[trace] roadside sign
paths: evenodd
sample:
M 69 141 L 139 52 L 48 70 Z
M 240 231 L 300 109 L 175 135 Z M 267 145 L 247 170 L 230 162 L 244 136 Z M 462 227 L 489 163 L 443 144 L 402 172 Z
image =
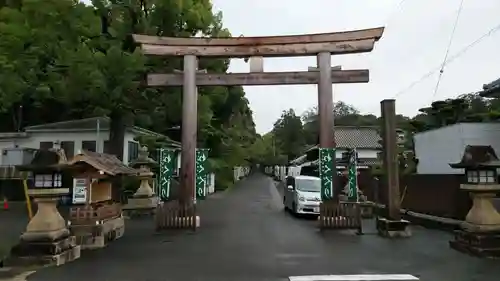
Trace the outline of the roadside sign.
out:
M 206 197 L 208 188 L 207 183 L 207 178 L 208 174 L 207 165 L 208 155 L 209 149 L 203 148 L 196 148 L 195 165 L 195 189 L 196 199 L 202 199 Z
M 162 201 L 167 201 L 170 196 L 171 180 L 175 169 L 176 161 L 175 155 L 177 150 L 164 148 L 159 148 L 159 158 L 160 170 L 158 178 L 158 182 L 159 196 Z
M 320 174 L 321 184 L 321 200 L 328 200 L 334 198 L 334 178 L 336 175 L 336 167 L 335 163 L 336 157 L 336 152 L 335 148 L 320 148 L 319 151 Z
M 352 202 L 358 202 L 358 193 L 357 160 L 357 154 L 356 149 L 352 149 L 349 153 L 349 158 L 347 175 L 348 179 L 348 200 Z

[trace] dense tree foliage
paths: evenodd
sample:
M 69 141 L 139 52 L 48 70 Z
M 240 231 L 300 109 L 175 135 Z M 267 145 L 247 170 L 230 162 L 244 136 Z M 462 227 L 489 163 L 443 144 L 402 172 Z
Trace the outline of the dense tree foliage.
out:
M 413 134 L 424 131 L 461 122 L 490 122 L 500 120 L 500 99 L 487 99 L 480 97 L 477 93 L 463 94 L 456 98 L 433 102 L 430 106 L 419 110 L 419 114 L 411 118 L 403 115 L 397 115 L 397 126 L 406 132 L 406 142 L 400 146 L 401 171 L 410 172 L 414 169 Z M 302 116 L 302 123 L 298 121 L 292 109 L 283 112 L 282 116 L 276 121 L 272 133 L 263 136 L 274 139 L 273 146 L 275 158 L 270 158 L 269 154 L 263 153 L 261 158 L 265 163 L 282 162 L 284 158 L 292 159 L 300 154 L 301 146 L 303 151 L 312 145 L 316 145 L 319 139 L 317 107 L 313 107 L 305 112 Z M 380 117 L 370 114 L 362 114 L 353 106 L 340 101 L 333 106 L 334 120 L 335 126 L 370 126 L 379 127 L 381 123 Z M 262 147 L 263 152 L 270 148 Z
M 123 149 L 123 137 L 126 126 L 134 124 L 180 140 L 180 130 L 171 130 L 181 125 L 181 88 L 152 89 L 143 87 L 140 82 L 146 72 L 165 72 L 182 68 L 182 58 L 153 58 L 143 56 L 131 38 L 134 33 L 165 36 L 189 36 L 226 37 L 231 35 L 222 25 L 222 14 L 213 12 L 210 0 L 171 1 L 167 0 L 92 0 L 92 6 L 75 0 L 12 0 L 0 2 L 0 107 L 0 131 L 19 130 L 26 126 L 86 117 L 107 115 L 112 119 L 110 138 L 114 154 L 121 158 Z M 199 142 L 197 146 L 211 148 L 212 167 L 218 171 L 218 182 L 221 187 L 227 186 L 232 178 L 231 166 L 245 164 L 247 151 L 256 138 L 255 128 L 243 87 L 205 87 L 199 89 Z M 200 67 L 209 71 L 222 73 L 227 71 L 229 61 L 221 59 L 201 59 Z

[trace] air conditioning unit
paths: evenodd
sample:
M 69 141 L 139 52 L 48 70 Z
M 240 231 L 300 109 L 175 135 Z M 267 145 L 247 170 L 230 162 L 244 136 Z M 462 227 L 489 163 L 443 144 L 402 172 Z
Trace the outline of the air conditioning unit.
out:
M 0 163 L 4 166 L 9 166 L 26 165 L 31 163 L 34 157 L 34 155 L 36 151 L 36 149 L 28 148 L 22 148 L 14 147 L 12 148 L 4 148 L 2 152 L 2 163 Z

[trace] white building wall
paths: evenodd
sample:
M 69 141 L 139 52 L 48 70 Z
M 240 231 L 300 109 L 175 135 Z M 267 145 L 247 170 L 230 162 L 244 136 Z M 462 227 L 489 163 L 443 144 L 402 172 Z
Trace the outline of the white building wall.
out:
M 464 150 L 467 145 L 491 145 L 500 158 L 500 123 L 461 123 L 417 134 L 414 137 L 415 154 L 419 161 L 417 168 L 417 174 L 460 174 L 464 172 L 462 169 L 452 169 L 448 164 L 460 162 L 463 155 Z
M 73 141 L 74 143 L 74 149 L 73 153 L 76 154 L 82 149 L 82 141 L 95 141 L 99 152 L 102 152 L 104 147 L 104 141 L 109 141 L 109 131 L 102 130 L 97 137 L 97 132 L 32 132 L 28 138 L 10 139 L 0 139 L 0 151 L 6 148 L 12 148 L 16 146 L 23 148 L 31 148 L 38 149 L 40 146 L 40 142 Z M 134 138 L 137 136 L 133 133 L 127 131 L 125 134 L 123 155 L 125 164 L 128 164 L 128 142 L 131 141 L 135 142 Z M 2 157 L 3 153 L 0 153 L 0 164 L 2 164 Z
M 381 150 L 371 149 L 357 149 L 358 157 L 361 158 L 377 158 L 378 156 L 378 152 Z M 347 152 L 347 150 L 343 149 L 337 149 L 336 152 L 336 157 L 337 159 L 341 159 L 342 157 L 342 153 Z

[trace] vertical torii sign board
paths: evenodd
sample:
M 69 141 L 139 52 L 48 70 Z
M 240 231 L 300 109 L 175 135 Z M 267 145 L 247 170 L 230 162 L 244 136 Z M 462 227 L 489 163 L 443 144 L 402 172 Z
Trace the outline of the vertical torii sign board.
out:
M 181 204 L 189 204 L 194 197 L 195 187 L 195 156 L 197 136 L 197 115 L 192 113 L 197 111 L 197 86 L 222 85 L 283 85 L 318 84 L 318 99 L 320 134 L 320 148 L 334 148 L 332 83 L 365 83 L 369 81 L 369 71 L 364 69 L 358 70 L 340 70 L 331 68 L 331 55 L 350 54 L 369 52 L 373 50 L 375 42 L 381 38 L 384 27 L 370 29 L 332 33 L 312 34 L 288 36 L 253 37 L 213 38 L 191 38 L 161 37 L 142 35 L 134 35 L 134 40 L 139 43 L 144 54 L 160 56 L 184 56 L 184 68 L 182 73 L 162 74 L 149 74 L 147 78 L 148 86 L 183 86 L 182 140 L 181 191 L 179 200 Z M 250 57 L 293 57 L 295 56 L 317 56 L 317 71 L 232 73 L 228 74 L 203 73 L 197 72 L 197 57 L 204 57 L 245 58 Z

